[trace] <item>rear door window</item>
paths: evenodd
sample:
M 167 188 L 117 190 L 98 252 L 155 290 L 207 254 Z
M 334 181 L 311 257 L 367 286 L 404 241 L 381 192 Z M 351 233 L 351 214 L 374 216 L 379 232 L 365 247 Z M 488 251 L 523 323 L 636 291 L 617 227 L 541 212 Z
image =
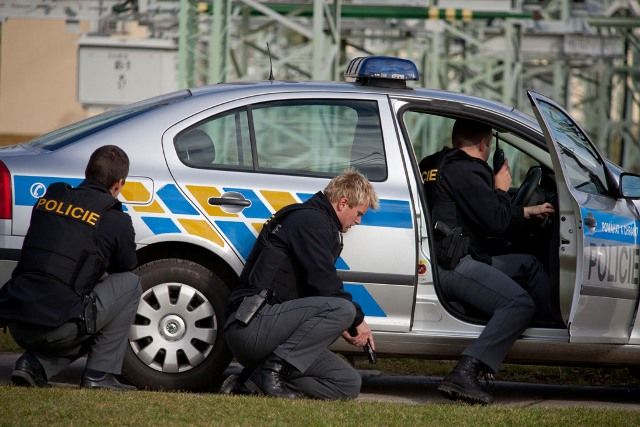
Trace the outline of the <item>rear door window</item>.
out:
M 385 181 L 387 174 L 379 112 L 376 101 L 352 100 L 290 100 L 256 104 L 212 117 L 180 133 L 174 142 L 180 160 L 186 165 L 197 168 L 216 168 L 251 169 L 257 172 L 278 173 L 323 177 L 332 177 L 349 167 L 354 167 L 364 173 L 373 181 Z

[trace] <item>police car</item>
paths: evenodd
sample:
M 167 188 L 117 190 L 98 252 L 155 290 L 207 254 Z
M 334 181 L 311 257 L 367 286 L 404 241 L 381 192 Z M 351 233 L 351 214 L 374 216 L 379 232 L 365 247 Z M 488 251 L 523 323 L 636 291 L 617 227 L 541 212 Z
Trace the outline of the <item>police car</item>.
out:
M 535 119 L 504 105 L 463 94 L 409 87 L 405 82 L 419 78 L 412 62 L 383 56 L 354 59 L 347 70 L 351 83 L 271 81 L 216 85 L 177 92 L 104 113 L 19 145 L 0 149 L 0 280 L 4 282 L 17 262 L 32 208 L 49 184 L 61 180 L 77 186 L 90 153 L 104 143 L 121 146 L 131 158 L 130 175 L 120 197 L 135 226 L 139 265 L 144 290 L 130 334 L 124 372 L 137 385 L 154 389 L 212 389 L 218 384 L 231 356 L 223 343 L 224 306 L 264 221 L 281 207 L 306 200 L 349 165 L 368 175 L 380 198 L 380 209 L 366 213 L 360 225 L 345 235 L 343 251 L 336 264 L 346 288 L 361 305 L 375 334 L 377 353 L 453 360 L 481 331 L 487 319 L 457 302 L 441 299 L 432 259 L 432 231 L 415 150 L 428 154 L 449 144 L 448 135 L 455 118 L 470 118 L 490 124 L 512 167 L 514 196 L 531 205 L 550 200 L 558 212 L 547 221 L 533 222 L 525 231 L 503 239 L 502 250 L 532 253 L 540 259 L 552 278 L 553 304 L 564 322 L 556 324 L 532 324 L 509 352 L 508 361 L 519 363 L 615 365 L 640 365 L 640 319 L 636 316 L 639 296 L 638 204 L 640 176 L 625 172 L 605 159 L 576 121 L 552 100 L 529 91 Z M 339 339 L 334 346 L 335 351 L 355 351 Z

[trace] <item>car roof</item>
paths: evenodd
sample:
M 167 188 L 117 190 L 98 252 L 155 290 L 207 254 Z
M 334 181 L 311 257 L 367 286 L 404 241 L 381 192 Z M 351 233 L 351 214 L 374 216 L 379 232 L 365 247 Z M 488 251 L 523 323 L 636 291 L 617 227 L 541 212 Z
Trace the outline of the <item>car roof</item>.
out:
M 444 101 L 459 105 L 469 105 L 480 111 L 484 111 L 491 116 L 501 115 L 510 118 L 519 122 L 528 129 L 528 133 L 539 141 L 542 134 L 539 124 L 532 116 L 502 103 L 458 92 L 421 88 L 396 88 L 365 85 L 353 82 L 311 81 L 275 81 L 250 81 L 223 83 L 198 87 L 190 89 L 193 102 L 198 103 L 198 99 L 204 99 L 215 95 L 219 101 L 233 100 L 245 97 L 268 94 L 306 92 L 337 93 L 380 94 L 399 98 Z M 456 116 L 455 111 L 447 112 L 443 110 L 442 114 Z

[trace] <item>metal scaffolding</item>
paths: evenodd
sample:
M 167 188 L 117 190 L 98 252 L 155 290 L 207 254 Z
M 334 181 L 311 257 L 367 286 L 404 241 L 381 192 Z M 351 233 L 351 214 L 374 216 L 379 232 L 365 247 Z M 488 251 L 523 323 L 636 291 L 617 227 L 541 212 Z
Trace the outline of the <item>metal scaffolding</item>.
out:
M 181 9 L 199 10 L 197 27 L 181 19 L 180 40 L 188 36 L 197 39 L 210 58 L 181 56 L 181 60 L 200 65 L 200 73 L 193 67 L 191 76 L 182 81 L 186 83 L 213 83 L 225 81 L 266 79 L 271 64 L 277 79 L 341 80 L 347 61 L 355 56 L 373 54 L 402 56 L 413 59 L 422 69 L 421 86 L 458 91 L 496 100 L 526 111 L 530 109 L 526 96 L 526 89 L 533 89 L 554 98 L 576 116 L 596 142 L 611 159 L 629 168 L 637 167 L 640 154 L 640 88 L 638 83 L 640 42 L 640 8 L 636 0 L 587 2 L 553 0 L 538 8 L 538 2 L 516 1 L 475 1 L 473 10 L 445 6 L 462 2 L 431 0 L 425 7 L 424 2 L 313 0 L 302 2 L 260 2 L 256 0 L 213 0 L 207 1 L 181 0 Z M 434 122 L 428 133 L 430 140 L 445 131 Z M 191 49 L 199 43 L 179 43 Z M 267 53 L 267 43 L 270 47 L 271 59 Z
M 563 105 L 577 118 L 608 157 L 630 169 L 640 169 L 640 6 L 637 0 L 474 0 L 325 0 L 273 1 L 249 0 L 204 0 L 52 1 L 0 0 L 0 19 L 39 13 L 77 19 L 87 16 L 100 22 L 95 27 L 107 32 L 120 20 L 135 20 L 147 26 L 152 37 L 174 39 L 178 49 L 178 88 L 228 81 L 266 79 L 272 69 L 276 79 L 341 80 L 347 61 L 356 56 L 375 54 L 400 56 L 414 60 L 422 71 L 420 86 L 458 91 L 500 101 L 525 111 L 530 109 L 525 90 L 532 89 L 549 96 Z M 435 123 L 427 130 L 430 139 L 443 131 Z

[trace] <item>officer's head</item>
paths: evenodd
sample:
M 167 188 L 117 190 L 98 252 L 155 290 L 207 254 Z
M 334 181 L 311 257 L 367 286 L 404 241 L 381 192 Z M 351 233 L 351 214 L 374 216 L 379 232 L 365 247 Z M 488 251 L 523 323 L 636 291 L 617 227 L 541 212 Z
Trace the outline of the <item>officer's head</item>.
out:
M 479 157 L 485 161 L 489 158 L 492 138 L 492 127 L 484 123 L 467 119 L 457 119 L 453 127 L 452 134 L 452 143 L 453 147 L 463 149 L 472 155 L 469 151 L 479 154 L 474 157 Z
M 349 169 L 332 179 L 324 190 L 325 195 L 335 210 L 341 225 L 341 231 L 346 232 L 352 226 L 360 223 L 362 217 L 368 208 L 378 209 L 378 198 L 371 184 L 365 176 L 353 169 Z
M 85 179 L 101 184 L 113 193 L 115 198 L 123 186 L 129 171 L 129 160 L 127 154 L 119 147 L 112 145 L 106 145 L 99 148 L 93 152 L 90 158 L 85 171 Z

